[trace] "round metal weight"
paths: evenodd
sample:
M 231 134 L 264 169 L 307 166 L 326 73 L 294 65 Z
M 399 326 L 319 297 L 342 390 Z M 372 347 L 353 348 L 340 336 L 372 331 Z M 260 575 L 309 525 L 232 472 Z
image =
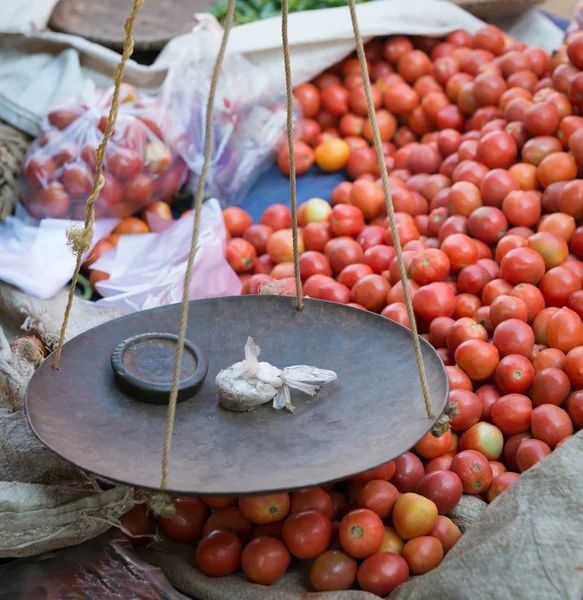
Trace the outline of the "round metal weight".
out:
M 178 337 L 170 334 L 150 333 L 131 337 L 118 345 L 111 357 L 112 367 L 118 388 L 135 399 L 154 404 L 168 404 L 172 383 L 173 370 Z M 201 388 L 208 371 L 208 363 L 202 351 L 190 341 L 186 340 L 184 345 L 177 401 L 181 402 L 193 397 Z
M 208 360 L 208 374 L 195 398 L 177 405 L 167 490 L 175 494 L 213 496 L 258 494 L 311 486 L 342 479 L 389 461 L 410 449 L 432 426 L 445 407 L 448 394 L 448 375 L 438 355 L 426 341 L 421 343 L 434 414 L 427 418 L 409 330 L 376 314 L 338 304 L 306 299 L 302 313 L 296 310 L 294 297 L 242 296 L 190 302 L 187 338 L 196 342 Z M 29 421 L 39 439 L 65 459 L 104 478 L 142 488 L 159 489 L 167 407 L 136 401 L 117 388 L 111 365 L 111 354 L 122 340 L 154 330 L 177 334 L 181 306 L 171 305 L 118 318 L 76 337 L 64 345 L 58 373 L 53 370 L 50 356 L 33 375 L 25 397 Z M 250 335 L 261 349 L 260 359 L 279 367 L 303 364 L 336 371 L 339 379 L 323 387 L 314 398 L 292 391 L 295 413 L 274 410 L 269 403 L 250 413 L 234 413 L 220 408 L 215 382 L 218 371 L 244 359 L 244 345 Z

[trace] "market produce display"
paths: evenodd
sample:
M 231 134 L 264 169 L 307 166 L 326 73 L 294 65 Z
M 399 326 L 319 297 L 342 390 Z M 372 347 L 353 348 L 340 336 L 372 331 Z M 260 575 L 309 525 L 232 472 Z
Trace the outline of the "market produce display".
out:
M 173 540 L 197 544 L 196 566 L 212 578 L 242 571 L 250 581 L 270 585 L 278 581 L 294 559 L 311 560 L 310 583 L 315 591 L 351 589 L 353 585 L 384 597 L 410 577 L 434 570 L 463 533 L 448 517 L 465 493 L 491 503 L 527 470 L 550 454 L 583 427 L 583 276 L 583 136 L 583 33 L 573 33 L 553 55 L 515 42 L 490 25 L 471 36 L 459 30 L 442 39 L 395 37 L 370 42 L 366 47 L 375 104 L 418 328 L 442 358 L 450 380 L 450 402 L 455 409 L 448 431 L 439 438 L 428 432 L 407 454 L 348 481 L 292 492 L 249 498 L 177 498 L 175 518 L 157 520 L 160 530 Z M 316 164 L 324 172 L 345 169 L 350 181 L 342 182 L 329 198 L 314 198 L 299 207 L 301 277 L 305 296 L 373 311 L 408 328 L 408 318 L 379 176 L 358 61 L 353 56 L 294 92 L 304 111 L 302 137 L 295 144 L 298 175 Z M 257 224 L 242 208 L 226 207 L 227 260 L 243 281 L 243 294 L 272 293 L 295 294 L 290 210 L 281 203 L 268 207 Z M 154 523 L 142 504 L 126 516 L 124 526 L 135 535 L 147 535 Z M 283 149 L 277 163 L 287 175 L 289 149 Z
M 279 16 L 281 13 L 281 0 L 237 0 L 236 4 L 234 20 L 234 25 L 240 25 L 253 22 L 259 20 Z M 338 7 L 347 5 L 347 0 L 290 0 L 288 7 L 289 13 L 321 9 Z M 210 13 L 222 22 L 226 18 L 228 4 L 227 0 L 220 0 L 211 8 Z M 356 0 L 356 4 L 371 1 L 369 0 Z
M 41 133 L 24 158 L 23 167 L 24 179 L 23 202 L 30 213 L 37 218 L 52 217 L 85 220 L 86 202 L 92 190 L 96 160 L 96 151 L 105 131 L 113 90 L 87 89 L 81 97 L 69 100 L 51 109 L 43 124 Z M 139 95 L 136 89 L 124 83 L 120 95 L 119 116 L 107 150 L 104 168 L 104 185 L 95 204 L 96 218 L 129 216 L 157 200 L 171 199 L 185 180 L 187 172 L 184 162 L 172 152 L 164 137 L 166 117 L 157 99 Z

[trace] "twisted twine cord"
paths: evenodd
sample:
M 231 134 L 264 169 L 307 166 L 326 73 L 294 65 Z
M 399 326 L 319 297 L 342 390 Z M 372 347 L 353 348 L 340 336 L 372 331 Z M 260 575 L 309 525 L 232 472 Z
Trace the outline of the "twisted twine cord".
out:
M 84 254 L 90 249 L 93 236 L 93 227 L 95 219 L 94 204 L 105 182 L 102 172 L 107 146 L 115 126 L 119 109 L 119 95 L 126 63 L 133 53 L 134 45 L 132 34 L 136 17 L 143 4 L 144 0 L 134 0 L 131 12 L 125 23 L 124 28 L 126 35 L 121 59 L 114 72 L 114 89 L 105 132 L 96 152 L 96 166 L 93 189 L 86 203 L 87 212 L 83 228 L 74 228 L 67 232 L 68 243 L 76 257 L 76 263 L 71 285 L 69 289 L 68 299 L 59 336 L 59 340 L 52 366 L 54 370 L 58 370 L 62 350 L 76 286 Z
M 297 217 L 296 174 L 293 123 L 293 93 L 291 73 L 290 54 L 288 38 L 288 0 L 282 0 L 281 4 L 282 20 L 282 43 L 286 84 L 287 112 L 287 136 L 289 152 L 290 172 L 290 195 L 292 218 L 292 230 L 294 273 L 297 303 L 297 311 L 303 311 L 303 302 L 299 262 L 298 224 Z
M 373 133 L 376 152 L 379 165 L 386 206 L 397 259 L 410 326 L 412 339 L 424 400 L 427 416 L 431 419 L 433 412 L 426 375 L 410 292 L 395 215 L 381 140 L 376 118 L 376 114 L 373 102 L 370 81 L 363 43 L 356 15 L 355 0 L 348 0 L 357 53 L 362 73 L 369 119 Z
M 193 266 L 197 250 L 205 183 L 212 156 L 213 140 L 213 121 L 216 90 L 228 42 L 229 35 L 233 22 L 236 0 L 229 0 L 224 26 L 223 36 L 213 71 L 207 105 L 205 128 L 205 147 L 204 160 L 196 189 L 194 208 L 194 224 L 186 270 L 181 308 L 181 314 L 176 356 L 174 364 L 171 393 L 169 401 L 163 452 L 161 486 L 162 490 L 167 488 L 167 484 L 171 446 L 183 353 L 188 321 L 188 315 L 189 297 Z

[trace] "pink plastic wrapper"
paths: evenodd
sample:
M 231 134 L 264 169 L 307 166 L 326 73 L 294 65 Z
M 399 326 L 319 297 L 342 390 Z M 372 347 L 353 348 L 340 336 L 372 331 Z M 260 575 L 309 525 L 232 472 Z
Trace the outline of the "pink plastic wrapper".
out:
M 102 141 L 111 104 L 112 90 L 97 90 L 89 81 L 80 97 L 66 101 L 52 108 L 43 123 L 41 132 L 24 159 L 23 203 L 34 217 L 85 219 L 85 202 L 93 188 L 97 145 Z M 105 184 L 95 204 L 96 218 L 129 216 L 157 200 L 171 200 L 187 177 L 187 168 L 181 158 L 174 155 L 164 138 L 168 117 L 162 112 L 158 99 L 139 95 L 133 86 L 124 84 L 121 90 L 119 114 L 114 132 L 108 144 L 104 169 Z
M 173 222 L 148 213 L 147 217 L 152 233 L 136 235 L 121 235 L 116 248 L 104 254 L 91 268 L 109 273 L 110 278 L 97 283 L 97 289 L 103 297 L 98 303 L 116 308 L 126 313 L 182 302 L 183 284 L 193 228 L 193 214 Z M 193 300 L 214 297 L 239 295 L 241 291 L 241 281 L 225 259 L 226 231 L 221 209 L 217 200 L 211 199 L 203 204 L 202 208 L 198 250 L 196 255 L 189 298 Z
M 147 564 L 135 555 L 130 544 L 122 539 L 118 534 L 106 534 L 98 538 L 47 557 L 17 560 L 0 567 L 0 600 L 103 600 L 187 600 L 187 598 L 172 587 L 160 569 Z

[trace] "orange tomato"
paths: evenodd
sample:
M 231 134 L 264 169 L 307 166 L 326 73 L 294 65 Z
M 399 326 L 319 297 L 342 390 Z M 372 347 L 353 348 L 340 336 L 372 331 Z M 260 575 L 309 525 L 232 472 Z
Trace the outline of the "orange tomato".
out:
M 394 506 L 392 516 L 394 528 L 399 536 L 404 539 L 410 539 L 421 536 L 429 535 L 434 526 L 438 516 L 438 509 L 434 502 L 420 495 L 413 493 L 406 493 L 401 495 Z
M 88 255 L 84 263 L 84 267 L 88 268 L 98 260 L 102 256 L 114 248 L 114 244 L 107 240 L 99 240 L 95 245 Z
M 170 207 L 167 202 L 161 201 L 156 201 L 148 206 L 145 210 L 143 216 L 144 220 L 145 220 L 147 212 L 158 216 L 164 219 L 172 220 L 172 213 Z
M 314 152 L 315 162 L 320 169 L 326 172 L 333 172 L 338 171 L 344 167 L 348 161 L 351 150 L 349 144 L 342 139 L 336 138 L 324 142 L 317 146 Z
M 267 241 L 267 252 L 271 258 L 275 263 L 288 262 L 293 262 L 293 237 L 291 229 L 283 229 L 275 232 Z M 298 251 L 300 254 L 304 252 L 304 246 L 303 237 L 300 233 L 298 236 Z
M 239 498 L 239 508 L 242 514 L 253 523 L 261 525 L 283 520 L 288 514 L 290 510 L 290 499 L 289 494 L 285 493 L 267 495 L 243 497 Z
M 121 221 L 113 231 L 113 234 L 118 234 L 122 235 L 129 234 L 139 234 L 148 233 L 150 230 L 147 224 L 142 220 L 136 217 L 124 217 Z
M 401 554 L 405 544 L 404 540 L 400 537 L 392 527 L 386 526 L 384 528 L 384 536 L 383 541 L 380 548 L 377 552 L 389 552 L 397 554 Z

